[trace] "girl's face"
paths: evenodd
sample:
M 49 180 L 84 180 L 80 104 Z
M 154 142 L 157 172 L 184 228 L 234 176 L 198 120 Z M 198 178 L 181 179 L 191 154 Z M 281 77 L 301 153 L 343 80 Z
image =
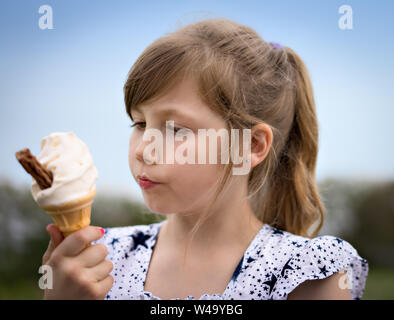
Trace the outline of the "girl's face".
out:
M 206 142 L 206 150 L 207 157 L 204 164 L 198 164 L 198 129 L 212 129 L 216 131 L 227 126 L 224 120 L 200 100 L 197 91 L 197 84 L 188 77 L 179 82 L 161 98 L 149 104 L 142 104 L 138 110 L 131 110 L 134 123 L 141 123 L 134 127 L 130 138 L 129 149 L 129 164 L 133 177 L 138 182 L 138 176 L 145 173 L 150 179 L 159 183 L 150 188 L 142 189 L 143 197 L 148 208 L 153 212 L 161 214 L 174 213 L 189 214 L 201 212 L 211 198 L 218 185 L 216 183 L 221 176 L 224 165 L 221 164 L 220 151 L 220 139 L 214 140 L 217 144 L 218 156 L 216 164 L 209 164 L 208 139 L 203 138 Z M 186 128 L 194 132 L 190 141 L 194 141 L 195 159 L 194 164 L 186 163 L 181 165 L 175 161 L 175 151 L 179 145 L 187 146 L 184 141 L 174 141 L 174 161 L 166 164 L 166 120 L 174 120 L 174 136 L 179 129 Z M 163 164 L 154 163 L 154 152 L 145 162 L 143 153 L 146 146 L 151 145 L 154 140 L 143 141 L 143 134 L 149 129 L 160 130 L 163 137 Z M 167 130 L 171 130 L 171 128 L 167 126 Z

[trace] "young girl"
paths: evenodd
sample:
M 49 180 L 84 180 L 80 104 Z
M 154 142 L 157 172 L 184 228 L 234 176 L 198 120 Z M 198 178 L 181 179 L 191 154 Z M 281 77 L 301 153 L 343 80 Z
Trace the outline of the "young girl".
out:
M 129 163 L 133 178 L 140 184 L 146 204 L 151 211 L 166 216 L 166 220 L 148 225 L 107 228 L 103 237 L 97 227 L 87 227 L 71 235 L 64 241 L 54 225 L 47 227 L 52 239 L 42 262 L 54 267 L 54 288 L 45 292 L 45 298 L 148 299 L 361 299 L 368 272 L 368 264 L 347 241 L 333 236 L 317 236 L 324 219 L 324 209 L 315 180 L 315 169 L 318 151 L 318 124 L 312 88 L 306 66 L 292 49 L 273 43 L 266 43 L 253 29 L 226 19 L 210 19 L 186 26 L 155 41 L 141 55 L 131 69 L 124 87 L 126 110 L 134 124 L 129 147 Z M 156 157 L 144 151 L 150 142 L 143 136 L 148 130 L 155 129 L 163 133 L 167 130 L 166 124 L 169 119 L 174 121 L 174 131 L 183 130 L 193 137 L 193 142 L 202 142 L 196 136 L 199 129 L 251 129 L 251 147 L 243 159 L 251 166 L 248 174 L 234 176 L 232 169 L 240 164 L 228 163 L 163 163 Z M 184 142 L 174 142 L 174 152 Z M 92 246 L 84 248 L 92 240 Z M 219 154 L 225 151 L 219 147 Z

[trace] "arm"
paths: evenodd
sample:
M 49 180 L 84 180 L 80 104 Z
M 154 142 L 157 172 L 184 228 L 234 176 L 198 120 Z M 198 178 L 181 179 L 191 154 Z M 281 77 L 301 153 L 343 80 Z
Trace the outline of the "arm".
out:
M 298 286 L 291 292 L 288 295 L 287 299 L 290 300 L 350 300 L 351 298 L 349 286 L 347 283 L 347 276 L 345 270 L 342 270 L 324 279 L 310 280 L 305 281 Z

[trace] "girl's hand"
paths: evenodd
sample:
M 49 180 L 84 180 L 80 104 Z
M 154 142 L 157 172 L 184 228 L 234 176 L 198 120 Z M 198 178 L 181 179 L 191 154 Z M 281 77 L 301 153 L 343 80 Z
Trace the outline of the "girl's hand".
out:
M 105 259 L 108 253 L 107 247 L 103 244 L 97 244 L 87 247 L 93 241 L 100 239 L 103 235 L 102 228 L 91 226 L 86 227 L 73 233 L 64 239 L 63 235 L 55 225 L 51 224 L 46 228 L 51 237 L 48 248 L 43 256 L 42 263 L 51 266 L 53 279 L 53 289 L 45 289 L 44 299 L 104 299 L 106 295 L 111 288 L 114 280 L 109 273 L 113 270 L 113 265 L 111 261 Z

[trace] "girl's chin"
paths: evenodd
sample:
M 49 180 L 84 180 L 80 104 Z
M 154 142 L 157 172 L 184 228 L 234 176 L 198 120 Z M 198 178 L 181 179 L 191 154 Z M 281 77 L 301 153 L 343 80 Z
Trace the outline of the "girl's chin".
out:
M 145 198 L 145 203 L 148 209 L 153 213 L 160 215 L 166 215 L 171 214 L 175 211 L 168 209 L 170 208 L 165 208 L 164 204 L 162 207 L 160 204 L 156 203 L 155 204 L 150 202 L 149 200 Z

